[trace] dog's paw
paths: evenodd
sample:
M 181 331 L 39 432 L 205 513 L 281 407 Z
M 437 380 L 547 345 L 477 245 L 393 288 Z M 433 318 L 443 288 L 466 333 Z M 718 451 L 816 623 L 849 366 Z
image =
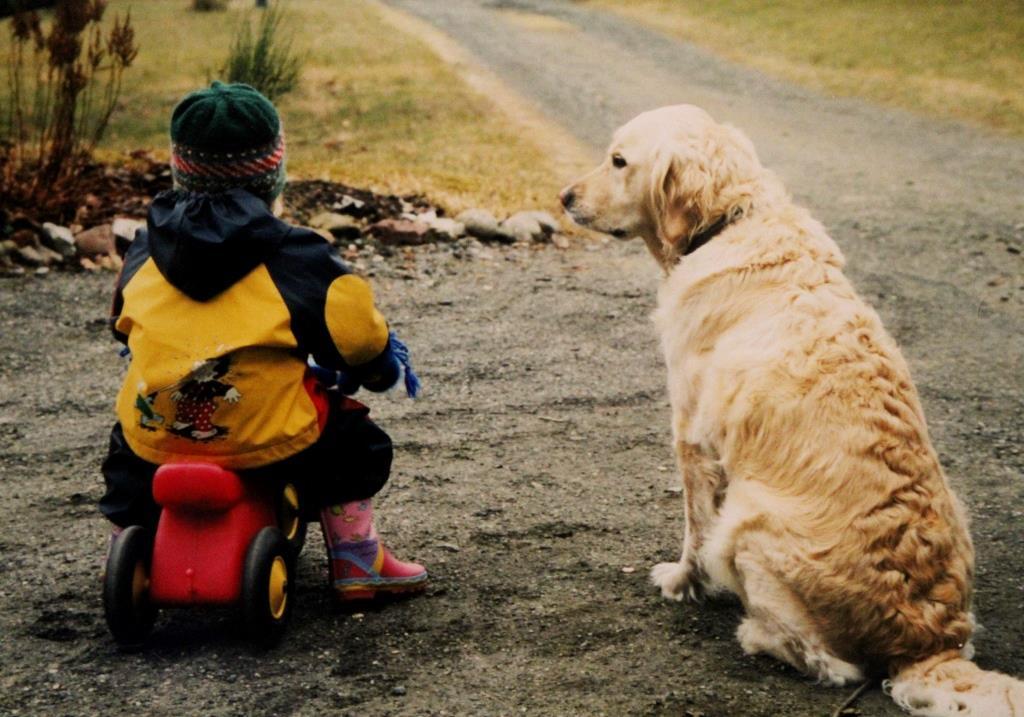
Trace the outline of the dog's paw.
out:
M 772 636 L 768 635 L 760 622 L 750 617 L 745 617 L 737 629 L 736 636 L 742 648 L 747 654 L 752 655 L 770 651 L 773 644 Z
M 702 595 L 701 587 L 690 565 L 679 562 L 666 562 L 655 565 L 650 572 L 651 583 L 659 588 L 665 598 L 677 601 L 681 601 L 685 598 L 696 601 L 700 599 Z
M 856 665 L 846 662 L 836 656 L 822 652 L 809 656 L 807 660 L 807 673 L 817 678 L 820 683 L 832 687 L 841 687 L 852 684 L 858 684 L 866 680 L 863 670 Z

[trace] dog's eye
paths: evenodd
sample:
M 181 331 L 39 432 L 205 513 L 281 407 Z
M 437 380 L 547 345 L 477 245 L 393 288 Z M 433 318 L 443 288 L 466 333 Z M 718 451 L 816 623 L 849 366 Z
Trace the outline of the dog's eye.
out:
M 612 155 L 612 163 L 614 167 L 619 168 L 624 168 L 627 164 L 625 158 L 621 154 L 615 153 L 617 154 Z

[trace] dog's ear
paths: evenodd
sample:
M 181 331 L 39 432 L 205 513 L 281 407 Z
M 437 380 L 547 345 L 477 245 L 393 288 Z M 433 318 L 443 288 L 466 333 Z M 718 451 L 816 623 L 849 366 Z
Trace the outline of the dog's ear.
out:
M 691 237 L 707 228 L 724 216 L 732 219 L 749 210 L 759 176 L 762 170 L 751 141 L 738 130 L 728 125 L 714 125 L 708 129 L 700 139 L 692 144 L 677 143 L 660 148 L 653 165 L 649 203 L 657 234 L 667 256 L 684 248 Z
M 708 166 L 700 155 L 681 145 L 670 145 L 661 148 L 655 159 L 652 172 L 649 202 L 657 235 L 668 253 L 675 251 L 679 245 L 699 230 L 704 215 L 713 201 L 713 180 Z

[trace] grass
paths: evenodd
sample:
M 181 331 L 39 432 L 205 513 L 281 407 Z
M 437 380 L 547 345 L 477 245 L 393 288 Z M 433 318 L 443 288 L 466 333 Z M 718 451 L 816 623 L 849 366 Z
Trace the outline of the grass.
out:
M 295 34 L 293 48 L 306 57 L 298 89 L 277 101 L 286 131 L 290 177 L 323 178 L 388 192 L 421 192 L 453 211 L 479 205 L 501 212 L 554 205 L 560 181 L 543 151 L 523 136 L 523 131 L 465 84 L 426 44 L 388 24 L 374 5 L 356 0 L 285 0 L 288 15 L 283 28 Z M 225 61 L 235 30 L 253 6 L 251 0 L 235 0 L 226 12 L 198 13 L 190 11 L 187 0 L 112 0 L 108 13 L 130 10 L 141 50 L 135 65 L 126 72 L 123 94 L 102 147 L 106 156 L 145 147 L 167 156 L 169 119 L 174 105 L 186 92 L 205 85 Z M 0 25 L 0 57 L 6 57 L 7 28 Z
M 984 124 L 1015 135 L 1024 135 L 1024 6 L 1017 0 L 725 0 L 590 0 L 589 4 L 612 10 L 678 37 L 703 45 L 730 59 L 838 95 L 863 97 L 912 110 Z

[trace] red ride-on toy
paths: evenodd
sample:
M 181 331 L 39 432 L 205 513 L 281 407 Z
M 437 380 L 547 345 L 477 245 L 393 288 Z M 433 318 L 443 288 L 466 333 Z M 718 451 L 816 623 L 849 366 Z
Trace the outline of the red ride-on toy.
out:
M 107 562 L 103 595 L 106 620 L 115 640 L 124 646 L 141 643 L 152 627 L 158 608 L 209 605 L 240 605 L 247 635 L 260 644 L 271 644 L 281 638 L 292 608 L 295 560 L 304 542 L 306 527 L 300 512 L 298 494 L 294 486 L 244 480 L 229 470 L 208 463 L 164 464 L 155 473 L 152 495 L 162 509 L 155 537 L 140 525 L 124 529 L 113 542 Z

